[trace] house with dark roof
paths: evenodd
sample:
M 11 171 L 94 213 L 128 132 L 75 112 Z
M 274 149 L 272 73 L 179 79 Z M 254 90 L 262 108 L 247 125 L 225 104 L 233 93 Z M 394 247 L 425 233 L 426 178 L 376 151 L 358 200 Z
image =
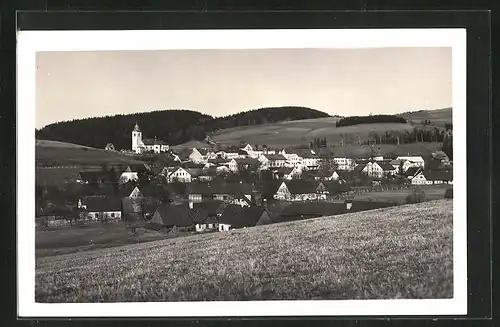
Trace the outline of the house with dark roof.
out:
M 269 212 L 265 208 L 259 207 L 243 207 L 235 205 L 227 205 L 224 210 L 218 221 L 218 231 L 228 231 L 233 229 L 237 229 L 251 227 L 259 225 L 263 225 L 272 223 Z
M 338 195 L 342 193 L 348 192 L 350 191 L 350 187 L 346 184 L 345 183 L 341 183 L 338 181 L 321 181 L 318 185 L 316 190 L 319 195 L 320 199 L 324 199 Z
M 282 222 L 300 220 L 321 217 L 326 216 L 330 216 L 342 214 L 346 212 L 346 206 L 342 203 L 318 202 L 302 202 L 298 203 L 293 203 L 285 207 L 281 213 L 272 221 L 277 223 Z
M 274 199 L 278 200 L 295 201 L 317 200 L 318 198 L 317 188 L 318 184 L 317 182 L 306 180 L 293 180 L 289 181 L 283 181 L 274 195 Z
M 295 178 L 299 178 L 302 174 L 302 170 L 296 167 L 279 167 L 274 173 L 276 179 L 291 180 Z
M 252 199 L 252 188 L 248 183 L 238 182 L 216 181 L 218 182 L 201 183 L 199 182 L 190 184 L 188 187 L 188 195 L 190 202 L 196 203 L 208 200 L 210 199 L 223 201 L 230 204 L 236 204 L 242 206 L 250 206 Z
M 192 179 L 192 175 L 185 169 L 181 167 L 178 167 L 172 171 L 167 177 L 168 184 L 169 183 L 178 182 L 187 183 L 191 183 Z
M 87 196 L 79 201 L 79 208 L 84 209 L 87 214 L 88 219 L 98 221 L 120 221 L 122 213 L 122 205 L 120 197 L 106 196 Z
M 181 231 L 185 231 L 194 230 L 194 226 L 191 219 L 192 215 L 190 211 L 189 205 L 185 204 L 176 205 L 170 204 L 160 204 L 149 222 L 145 224 L 146 228 L 158 230 L 165 229 L 169 230 L 174 229 Z

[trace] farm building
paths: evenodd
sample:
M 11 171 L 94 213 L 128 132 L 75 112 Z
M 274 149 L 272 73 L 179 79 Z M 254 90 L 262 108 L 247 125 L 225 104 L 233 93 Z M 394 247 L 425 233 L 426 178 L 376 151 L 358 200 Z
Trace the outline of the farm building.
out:
M 88 196 L 83 198 L 79 205 L 79 206 L 86 211 L 88 219 L 96 221 L 117 221 L 121 220 L 122 210 L 122 205 L 120 197 L 108 196 Z
M 272 222 L 269 214 L 267 210 L 261 207 L 245 207 L 245 208 L 235 205 L 228 205 L 224 210 L 218 221 L 218 231 L 228 231 L 234 229 L 244 228 L 251 227 L 258 225 L 262 225 L 269 224 Z
M 120 188 L 119 193 L 122 198 L 126 197 L 129 198 L 134 199 L 143 197 L 143 195 L 138 187 L 132 184 L 126 184 L 121 187 Z
M 110 151 L 116 151 L 114 145 L 112 143 L 108 143 L 105 148 L 105 150 Z
M 275 175 L 277 179 L 291 180 L 295 178 L 297 178 L 301 176 L 302 172 L 299 168 L 295 167 L 279 167 L 274 174 Z
M 183 204 L 178 205 L 166 204 L 159 205 L 152 218 L 145 226 L 146 228 L 159 230 L 164 228 L 168 229 L 172 229 L 174 228 L 180 231 L 186 231 L 193 230 L 194 226 L 191 217 L 189 205 Z
M 451 171 L 425 171 L 420 170 L 411 180 L 411 185 L 422 185 L 443 184 L 453 184 L 453 175 Z
M 196 230 L 200 232 L 208 230 L 213 230 L 217 229 L 218 225 L 218 219 L 222 214 L 226 205 L 224 202 L 216 200 L 206 202 L 198 203 L 193 203 L 193 210 L 199 210 L 207 216 L 201 216 L 202 219 L 193 219 L 193 221 L 196 225 Z
M 191 183 L 192 179 L 191 175 L 188 171 L 181 167 L 178 167 L 168 175 L 167 179 L 168 183 L 172 183 L 176 181 L 178 182 L 187 183 Z
M 316 190 L 320 198 L 325 199 L 329 196 L 333 196 L 350 191 L 350 187 L 344 183 L 340 181 L 323 181 L 318 184 Z
M 274 195 L 274 199 L 278 200 L 297 201 L 310 200 L 314 200 L 318 199 L 318 195 L 317 190 L 318 183 L 312 181 L 302 180 L 283 181 Z

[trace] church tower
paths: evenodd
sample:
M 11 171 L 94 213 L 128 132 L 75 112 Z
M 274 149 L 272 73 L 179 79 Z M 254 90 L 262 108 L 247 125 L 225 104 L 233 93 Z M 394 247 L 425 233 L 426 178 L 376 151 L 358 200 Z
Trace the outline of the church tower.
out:
M 136 153 L 140 153 L 141 152 L 142 140 L 142 133 L 137 123 L 136 123 L 132 132 L 132 151 Z

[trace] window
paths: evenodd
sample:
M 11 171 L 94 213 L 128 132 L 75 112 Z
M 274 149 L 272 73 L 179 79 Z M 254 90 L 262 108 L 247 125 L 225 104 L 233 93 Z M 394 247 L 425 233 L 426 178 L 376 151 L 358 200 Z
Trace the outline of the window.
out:
M 111 213 L 111 217 L 114 218 L 115 217 L 115 213 Z
M 99 215 L 98 213 L 95 213 L 95 217 L 96 219 L 100 216 Z

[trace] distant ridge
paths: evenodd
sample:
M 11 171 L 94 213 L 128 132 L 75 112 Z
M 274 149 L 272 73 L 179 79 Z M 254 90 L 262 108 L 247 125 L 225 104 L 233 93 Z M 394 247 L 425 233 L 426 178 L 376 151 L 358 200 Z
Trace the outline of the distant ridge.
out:
M 58 141 L 77 144 L 102 149 L 109 143 L 113 143 L 116 149 L 129 149 L 131 145 L 131 133 L 136 121 L 140 126 L 143 132 L 143 138 L 157 138 L 166 142 L 171 145 L 179 144 L 190 141 L 202 141 L 212 132 L 230 127 L 256 125 L 286 121 L 330 117 L 327 113 L 306 107 L 294 106 L 285 106 L 281 107 L 269 107 L 256 109 L 216 118 L 196 111 L 179 109 L 154 111 L 150 112 L 81 119 L 50 124 L 36 131 L 36 139 Z

